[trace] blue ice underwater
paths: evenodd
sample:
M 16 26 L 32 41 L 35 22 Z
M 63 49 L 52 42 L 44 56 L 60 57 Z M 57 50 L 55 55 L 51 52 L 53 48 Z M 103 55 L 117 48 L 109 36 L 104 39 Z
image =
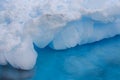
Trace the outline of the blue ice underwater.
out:
M 0 80 L 120 80 L 120 36 L 116 36 L 114 37 L 109 39 L 105 39 L 101 41 L 84 45 L 75 47 L 70 49 L 58 51 L 51 49 L 47 47 L 44 49 L 39 49 L 39 48 L 35 46 L 35 48 L 38 53 L 38 59 L 35 67 L 33 70 L 27 71 L 17 70 L 10 67 L 9 66 L 5 67 L 0 67 Z

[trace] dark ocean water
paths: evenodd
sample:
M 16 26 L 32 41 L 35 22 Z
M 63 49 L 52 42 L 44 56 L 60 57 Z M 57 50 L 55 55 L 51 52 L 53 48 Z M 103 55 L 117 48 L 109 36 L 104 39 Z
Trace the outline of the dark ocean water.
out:
M 120 36 L 115 36 L 117 37 L 102 40 L 102 41 L 97 42 L 80 46 L 75 47 L 70 49 L 60 51 L 56 51 L 49 48 L 41 49 L 40 49 L 36 47 L 35 48 L 38 53 L 38 59 L 36 65 L 34 69 L 29 71 L 18 70 L 13 68 L 9 66 L 1 66 L 0 69 L 0 80 L 120 80 Z

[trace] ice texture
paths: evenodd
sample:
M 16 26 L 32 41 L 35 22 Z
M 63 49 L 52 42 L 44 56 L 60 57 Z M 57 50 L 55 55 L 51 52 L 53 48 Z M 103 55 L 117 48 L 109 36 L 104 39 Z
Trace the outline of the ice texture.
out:
M 90 43 L 101 40 L 105 38 L 114 37 L 112 36 L 119 35 L 120 33 L 120 0 L 69 0 L 0 0 L 0 64 L 5 65 L 8 63 L 12 65 L 13 67 L 23 69 L 30 69 L 34 66 L 36 61 L 37 55 L 33 47 L 33 43 L 39 47 L 42 48 L 48 46 L 54 49 L 58 50 L 65 49 L 88 43 Z

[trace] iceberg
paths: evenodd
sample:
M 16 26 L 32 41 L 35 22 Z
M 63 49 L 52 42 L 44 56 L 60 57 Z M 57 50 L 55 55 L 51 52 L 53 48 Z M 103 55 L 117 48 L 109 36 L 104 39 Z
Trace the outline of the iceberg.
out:
M 94 42 L 99 41 L 103 39 L 113 37 L 117 35 L 120 35 L 120 0 L 99 0 L 101 1 L 95 0 L 0 0 L 0 64 L 2 65 L 11 64 L 12 66 L 16 68 L 28 70 L 33 68 L 35 64 L 37 58 L 37 54 L 34 49 L 33 44 L 33 43 L 40 48 L 44 48 L 48 46 L 53 49 L 57 50 L 61 50 L 71 48 L 76 46 Z

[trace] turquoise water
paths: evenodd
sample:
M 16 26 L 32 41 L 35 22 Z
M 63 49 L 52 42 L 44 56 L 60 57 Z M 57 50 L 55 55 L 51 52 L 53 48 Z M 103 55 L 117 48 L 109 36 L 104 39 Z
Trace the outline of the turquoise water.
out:
M 78 46 L 74 48 L 68 49 L 69 50 L 56 51 L 46 47 L 45 49 L 40 49 L 36 47 L 35 48 L 38 53 L 38 59 L 36 65 L 34 69 L 29 71 L 25 71 L 14 69 L 9 66 L 1 66 L 0 71 L 0 80 L 120 80 L 120 36 L 116 36 L 116 37 L 108 39 L 103 40 L 98 42 L 93 43 L 84 45 L 82 46 Z

